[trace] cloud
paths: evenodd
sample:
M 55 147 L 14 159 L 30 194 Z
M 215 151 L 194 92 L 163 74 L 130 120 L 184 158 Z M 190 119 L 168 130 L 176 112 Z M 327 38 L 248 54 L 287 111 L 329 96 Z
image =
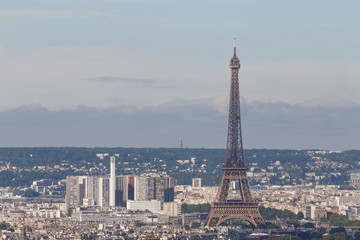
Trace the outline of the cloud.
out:
M 92 81 L 108 83 L 125 83 L 142 84 L 151 84 L 155 82 L 155 80 L 151 79 L 132 78 L 111 77 L 109 75 L 108 77 L 104 76 L 102 77 L 98 77 L 88 78 L 84 80 Z
M 294 104 L 302 102 L 309 99 L 334 97 L 348 99 L 360 104 L 360 82 L 357 80 L 360 75 L 359 62 L 325 62 L 303 61 L 291 61 L 289 62 L 267 62 L 245 66 L 241 70 L 241 89 L 248 101 L 252 101 L 275 102 L 282 101 Z
M 179 135 L 183 136 L 185 147 L 225 148 L 227 129 L 227 114 L 218 110 L 216 106 L 212 106 L 211 99 L 201 99 L 197 101 L 176 101 L 154 107 L 140 107 L 132 105 L 123 105 L 107 108 L 96 108 L 82 105 L 72 109 L 49 110 L 40 105 L 28 105 L 0 112 L 1 125 L 0 130 L 2 134 L 0 141 L 1 146 L 102 146 L 113 147 L 117 146 L 132 147 L 177 147 Z M 286 103 L 243 102 L 241 107 L 242 111 L 242 120 L 243 140 L 245 148 L 300 149 L 358 149 L 358 137 L 360 133 L 360 106 L 355 104 L 350 108 L 338 108 L 338 104 L 333 104 L 333 108 L 318 106 L 294 105 Z M 328 106 L 325 99 L 323 106 Z
M 71 18 L 88 18 L 95 17 L 100 15 L 104 15 L 106 13 L 95 11 L 85 11 L 63 10 L 38 9 L 32 8 L 20 8 L 16 9 L 0 9 L 0 21 L 35 21 L 48 19 Z
M 310 108 L 317 109 L 321 108 L 330 109 L 351 109 L 358 108 L 360 104 L 354 103 L 356 102 L 346 100 L 338 97 L 326 97 L 328 98 L 324 98 L 320 99 L 320 98 L 308 100 L 301 103 L 295 105 L 305 108 Z
M 210 84 L 215 77 L 210 74 L 199 74 L 184 67 L 161 62 L 156 58 L 133 51 L 124 50 L 119 48 L 105 47 L 47 47 L 17 54 L 6 53 L 6 56 L 0 56 L 0 72 L 2 73 L 0 95 L 0 108 L 12 108 L 26 104 L 41 104 L 49 109 L 70 108 L 79 105 L 86 105 L 94 107 L 109 107 L 122 104 L 145 105 L 152 106 L 168 102 L 174 99 L 190 99 L 204 97 L 208 94 L 208 90 L 198 91 L 203 85 L 203 78 Z
M 40 104 L 50 109 L 71 108 L 81 105 L 104 108 L 120 105 L 155 106 L 175 100 L 185 100 L 204 99 L 223 112 L 228 111 L 220 103 L 228 100 L 230 76 L 227 66 L 209 66 L 207 71 L 194 68 L 194 63 L 190 61 L 183 62 L 180 58 L 176 63 L 160 59 L 147 54 L 111 47 L 45 47 L 17 54 L 3 47 L 0 51 L 0 72 L 2 73 L 0 95 L 0 109 L 9 108 L 30 104 Z M 355 103 L 360 103 L 360 62 L 332 62 L 293 61 L 289 62 L 267 62 L 252 64 L 243 63 L 240 72 L 240 94 L 249 102 L 284 102 L 296 104 L 312 99 L 340 98 L 349 100 Z

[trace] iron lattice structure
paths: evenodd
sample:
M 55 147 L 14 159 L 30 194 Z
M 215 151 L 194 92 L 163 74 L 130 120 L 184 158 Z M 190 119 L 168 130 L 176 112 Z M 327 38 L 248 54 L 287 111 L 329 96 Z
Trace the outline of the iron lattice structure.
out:
M 205 222 L 205 226 L 217 226 L 228 219 L 244 219 L 256 226 L 259 224 L 264 222 L 259 212 L 258 205 L 252 197 L 250 186 L 247 175 L 247 168 L 245 164 L 242 139 L 240 105 L 239 82 L 239 76 L 240 62 L 236 55 L 236 49 L 234 46 L 234 56 L 230 59 L 231 79 L 229 110 L 228 131 L 225 161 L 222 171 L 223 171 L 221 181 L 216 198 L 214 203 L 212 203 L 210 212 Z M 240 196 L 236 196 L 230 199 L 229 196 L 229 190 L 231 182 L 235 180 L 238 181 Z

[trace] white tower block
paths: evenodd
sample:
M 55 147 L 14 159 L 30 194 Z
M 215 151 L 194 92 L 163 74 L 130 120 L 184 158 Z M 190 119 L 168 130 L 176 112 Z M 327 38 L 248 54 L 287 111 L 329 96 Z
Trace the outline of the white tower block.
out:
M 116 157 L 112 156 L 110 158 L 110 175 L 109 192 L 109 206 L 115 206 L 115 198 L 116 184 L 115 167 L 115 158 Z

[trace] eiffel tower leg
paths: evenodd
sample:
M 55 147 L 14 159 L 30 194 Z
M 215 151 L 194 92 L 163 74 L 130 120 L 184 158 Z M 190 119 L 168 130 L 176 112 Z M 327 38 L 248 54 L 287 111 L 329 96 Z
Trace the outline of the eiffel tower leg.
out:
M 219 218 L 220 217 L 215 216 L 214 212 L 215 211 L 211 210 L 205 222 L 204 221 L 204 226 L 218 226 Z

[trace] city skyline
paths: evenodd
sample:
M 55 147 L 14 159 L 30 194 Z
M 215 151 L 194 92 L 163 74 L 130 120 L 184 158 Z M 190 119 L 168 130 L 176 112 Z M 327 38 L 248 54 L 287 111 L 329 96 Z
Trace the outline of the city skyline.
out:
M 0 146 L 102 146 L 177 147 L 179 134 L 184 138 L 184 147 L 208 147 L 224 148 L 226 116 L 228 98 L 227 65 L 233 37 L 238 39 L 238 54 L 242 67 L 240 71 L 240 86 L 244 127 L 244 148 L 282 148 L 301 149 L 308 148 L 347 149 L 358 148 L 357 136 L 360 132 L 358 124 L 360 120 L 359 45 L 357 1 L 350 1 L 347 5 L 334 1 L 299 2 L 259 1 L 229 1 L 220 3 L 216 1 L 164 1 L 160 0 L 128 1 L 105 0 L 89 1 L 19 1 L 6 2 L 0 11 L 0 21 L 4 34 L 0 42 L 0 69 L 2 73 L 0 96 L 0 114 L 3 123 L 0 128 L 3 133 Z M 279 137 L 275 142 L 271 137 L 275 134 Z

